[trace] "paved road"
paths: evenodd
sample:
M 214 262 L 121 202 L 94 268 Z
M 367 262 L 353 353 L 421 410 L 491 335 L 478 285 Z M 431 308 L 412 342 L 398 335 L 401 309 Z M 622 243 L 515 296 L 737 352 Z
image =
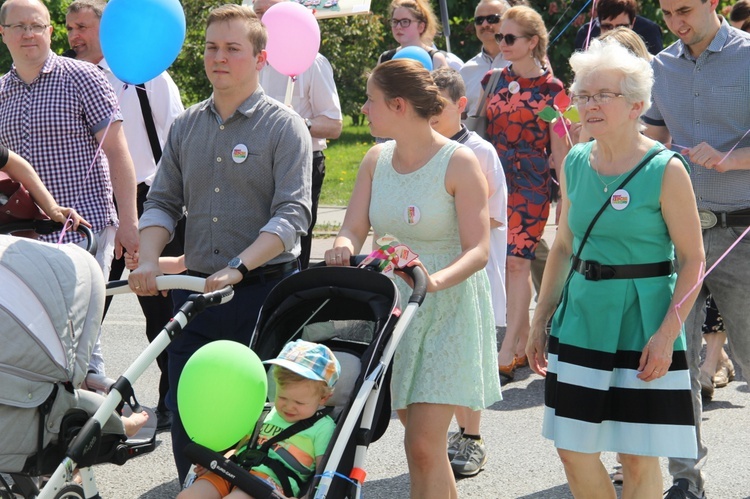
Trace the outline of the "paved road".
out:
M 458 485 L 459 495 L 466 498 L 507 498 L 562 499 L 572 497 L 567 487 L 563 471 L 552 445 L 540 435 L 543 398 L 543 380 L 526 369 L 521 371 L 514 382 L 503 388 L 504 400 L 485 411 L 482 430 L 489 452 L 489 461 L 484 471 L 474 478 L 461 480 Z M 717 390 L 714 401 L 707 405 L 704 420 L 705 437 L 710 449 L 709 459 L 705 469 L 708 479 L 708 496 L 712 499 L 750 499 L 750 393 L 746 384 L 735 381 L 725 388 Z M 153 453 L 137 458 L 123 466 L 103 465 L 95 469 L 103 499 L 123 498 L 164 499 L 174 497 L 179 489 L 171 456 L 171 444 L 168 432 L 158 435 L 158 447 Z M 408 472 L 402 448 L 403 431 L 399 422 L 393 419 L 385 436 L 371 446 L 367 459 L 368 477 L 362 494 L 368 499 L 386 499 L 408 497 Z M 109 376 L 115 376 L 122 372 L 145 347 L 144 323 L 136 299 L 131 295 L 116 297 L 104 325 L 103 347 Z M 136 384 L 136 391 L 142 403 L 153 406 L 156 402 L 157 370 L 154 364 Z M 320 255 L 333 241 L 316 238 L 313 255 Z M 604 456 L 610 469 L 614 464 L 614 455 Z M 664 461 L 665 489 L 669 485 Z

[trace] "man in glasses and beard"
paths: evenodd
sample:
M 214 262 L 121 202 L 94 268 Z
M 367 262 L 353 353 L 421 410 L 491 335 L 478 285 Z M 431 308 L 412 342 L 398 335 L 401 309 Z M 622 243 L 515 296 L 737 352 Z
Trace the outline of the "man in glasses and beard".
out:
M 577 32 L 575 43 L 575 50 L 582 50 L 588 46 L 587 39 L 594 39 L 600 35 L 618 27 L 627 27 L 636 32 L 646 44 L 649 52 L 654 55 L 658 54 L 663 48 L 662 34 L 660 26 L 653 21 L 637 14 L 638 10 L 638 0 L 599 0 L 596 4 L 596 18 L 592 20 L 593 24 L 589 29 L 589 23 L 585 23 Z
M 494 37 L 499 31 L 501 18 L 503 14 L 510 6 L 506 0 L 481 0 L 476 8 L 474 21 L 477 38 L 482 42 L 482 47 L 479 53 L 464 64 L 460 71 L 466 87 L 466 96 L 468 100 L 466 109 L 469 114 L 475 113 L 482 94 L 481 82 L 486 73 L 492 69 L 503 68 L 508 65 L 508 61 L 503 58 L 499 46 Z

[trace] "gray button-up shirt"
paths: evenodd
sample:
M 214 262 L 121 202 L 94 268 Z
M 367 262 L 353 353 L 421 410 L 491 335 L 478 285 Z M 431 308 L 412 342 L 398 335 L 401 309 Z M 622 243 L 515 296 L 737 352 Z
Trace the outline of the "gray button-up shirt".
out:
M 299 237 L 305 234 L 310 223 L 312 154 L 310 136 L 303 121 L 294 112 L 269 97 L 259 88 L 223 123 L 214 107 L 213 97 L 190 108 L 176 119 L 171 129 L 160 165 L 146 201 L 139 227 L 160 226 L 172 232 L 185 207 L 188 212 L 185 241 L 185 265 L 191 270 L 211 274 L 226 266 L 227 262 L 252 244 L 261 232 L 275 233 L 283 242 L 285 251 L 267 263 L 273 264 L 291 261 L 299 255 Z
M 657 55 L 652 61 L 655 77 L 651 107 L 642 119 L 647 124 L 667 127 L 677 150 L 683 147 L 693 147 L 704 141 L 720 152 L 727 153 L 735 144 L 739 148 L 750 147 L 750 134 L 741 140 L 742 136 L 750 127 L 750 35 L 729 26 L 723 19 L 721 27 L 707 48 L 696 60 L 682 41 L 678 41 Z M 750 207 L 750 170 L 739 170 L 722 173 L 691 163 L 691 177 L 699 208 L 717 211 L 731 211 Z

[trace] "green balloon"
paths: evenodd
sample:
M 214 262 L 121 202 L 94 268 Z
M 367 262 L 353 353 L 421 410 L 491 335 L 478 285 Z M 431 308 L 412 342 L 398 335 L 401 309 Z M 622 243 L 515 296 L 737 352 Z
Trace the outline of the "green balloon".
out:
M 215 451 L 222 451 L 233 446 L 244 436 L 251 433 L 263 409 L 267 395 L 267 379 L 264 367 L 257 355 L 245 345 L 230 340 L 217 340 L 202 347 L 190 357 L 181 374 L 177 389 L 177 399 L 180 418 L 189 437 L 196 442 Z

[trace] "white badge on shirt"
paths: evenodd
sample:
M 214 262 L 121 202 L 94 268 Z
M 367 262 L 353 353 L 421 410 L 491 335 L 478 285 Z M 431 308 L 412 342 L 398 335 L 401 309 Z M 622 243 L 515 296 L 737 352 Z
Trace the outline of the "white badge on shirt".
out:
M 516 81 L 513 81 L 509 83 L 508 89 L 511 94 L 515 94 L 519 92 L 521 87 L 520 88 L 520 84 Z
M 404 216 L 404 221 L 409 225 L 416 225 L 420 221 L 421 215 L 419 208 L 415 205 L 410 205 L 405 208 L 403 216 Z
M 242 144 L 238 144 L 232 148 L 232 160 L 238 164 L 243 162 L 247 159 L 248 155 L 248 149 L 246 145 Z
M 620 211 L 625 209 L 629 204 L 631 199 L 630 195 L 625 189 L 620 189 L 615 191 L 612 195 L 610 199 L 611 204 L 614 209 Z

